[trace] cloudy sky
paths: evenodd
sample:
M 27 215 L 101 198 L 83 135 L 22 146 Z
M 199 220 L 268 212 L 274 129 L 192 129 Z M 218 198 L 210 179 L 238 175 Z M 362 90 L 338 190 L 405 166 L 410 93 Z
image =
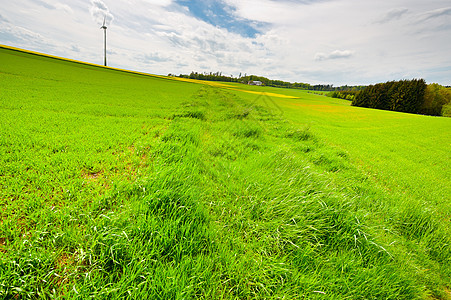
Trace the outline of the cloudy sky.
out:
M 451 1 L 445 0 L 224 0 L 0 0 L 0 44 L 12 46 L 98 64 L 103 64 L 103 32 L 100 28 L 105 16 L 108 29 L 108 62 L 110 66 L 158 74 L 220 71 L 227 75 L 255 74 L 275 79 L 297 82 L 332 84 L 336 86 L 366 84 L 402 79 L 423 78 L 429 83 L 435 82 L 445 85 L 451 85 Z

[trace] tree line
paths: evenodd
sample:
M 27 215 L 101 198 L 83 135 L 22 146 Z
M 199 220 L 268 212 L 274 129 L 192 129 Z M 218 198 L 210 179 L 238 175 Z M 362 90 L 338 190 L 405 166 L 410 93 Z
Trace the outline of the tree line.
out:
M 334 98 L 338 98 L 351 101 L 354 100 L 355 96 L 359 93 L 359 91 L 351 90 L 341 90 L 337 91 L 329 92 L 326 96 Z
M 201 80 L 213 81 L 234 82 L 246 84 L 251 81 L 260 81 L 263 85 L 267 86 L 285 88 L 302 89 L 306 90 L 319 91 L 357 91 L 362 90 L 366 86 L 347 86 L 335 87 L 331 84 L 324 85 L 322 84 L 313 85 L 306 83 L 299 83 L 297 82 L 293 83 L 280 80 L 273 80 L 262 76 L 252 75 L 247 75 L 241 76 L 241 74 L 237 77 L 223 75 L 222 72 L 209 72 L 199 73 L 194 71 L 187 75 L 181 74 L 177 77 L 185 78 Z M 170 74 L 168 76 L 174 76 L 176 75 Z
M 438 116 L 443 115 L 447 116 L 451 110 L 451 91 L 443 86 L 436 84 L 431 84 L 427 85 L 424 79 L 414 79 L 410 80 L 390 81 L 388 82 L 371 85 L 362 90 L 357 93 L 352 101 L 352 105 L 355 106 L 395 111 Z

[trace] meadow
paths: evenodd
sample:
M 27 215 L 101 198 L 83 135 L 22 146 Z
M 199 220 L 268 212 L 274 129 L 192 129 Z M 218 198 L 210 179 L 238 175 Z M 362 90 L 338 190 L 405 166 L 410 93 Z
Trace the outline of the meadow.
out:
M 413 115 L 351 107 L 348 101 L 333 99 L 305 91 L 227 84 L 205 84 L 201 82 L 143 75 L 66 61 L 0 48 L 0 299 L 383 299 L 451 299 L 450 158 L 451 119 Z

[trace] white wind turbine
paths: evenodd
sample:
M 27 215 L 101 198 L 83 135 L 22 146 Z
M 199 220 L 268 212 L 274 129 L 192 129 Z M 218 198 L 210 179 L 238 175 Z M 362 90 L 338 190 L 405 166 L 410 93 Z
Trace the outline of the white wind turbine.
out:
M 106 34 L 107 26 L 105 26 L 106 15 L 104 18 L 103 25 L 99 28 L 104 30 L 104 66 L 107 66 L 106 49 Z

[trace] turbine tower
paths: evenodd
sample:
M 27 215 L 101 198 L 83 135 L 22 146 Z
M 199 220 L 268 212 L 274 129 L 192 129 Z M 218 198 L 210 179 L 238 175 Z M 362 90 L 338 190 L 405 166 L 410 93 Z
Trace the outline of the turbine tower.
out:
M 106 49 L 106 32 L 107 26 L 105 26 L 105 23 L 106 17 L 105 15 L 102 27 L 99 28 L 104 30 L 104 66 L 107 66 Z

